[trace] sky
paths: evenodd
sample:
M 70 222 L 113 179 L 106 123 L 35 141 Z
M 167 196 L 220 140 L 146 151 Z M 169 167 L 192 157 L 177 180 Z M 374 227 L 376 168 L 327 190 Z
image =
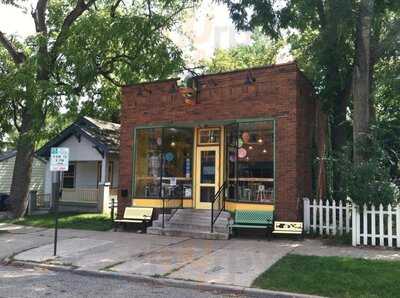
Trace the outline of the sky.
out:
M 228 10 L 225 6 L 218 4 L 211 0 L 204 0 L 199 8 L 197 8 L 192 12 L 194 17 L 190 17 L 183 25 L 181 29 L 185 34 L 175 32 L 171 34 L 171 38 L 182 48 L 187 59 L 194 62 L 211 57 L 216 48 L 229 48 L 239 44 L 250 44 L 250 33 L 237 31 L 230 19 Z M 24 37 L 34 33 L 34 24 L 29 9 L 24 13 L 19 9 L 8 6 L 0 5 L 0 30 L 8 34 L 15 34 Z M 28 6 L 37 2 L 30 0 Z

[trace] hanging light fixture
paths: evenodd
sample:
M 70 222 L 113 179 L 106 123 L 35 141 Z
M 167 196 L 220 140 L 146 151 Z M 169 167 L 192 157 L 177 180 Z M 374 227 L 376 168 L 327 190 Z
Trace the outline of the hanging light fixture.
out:
M 261 144 L 262 142 L 263 144 L 263 140 L 260 136 L 257 140 L 257 142 Z
M 265 153 L 263 154 L 267 153 L 267 149 L 264 148 L 262 151 L 262 153 Z

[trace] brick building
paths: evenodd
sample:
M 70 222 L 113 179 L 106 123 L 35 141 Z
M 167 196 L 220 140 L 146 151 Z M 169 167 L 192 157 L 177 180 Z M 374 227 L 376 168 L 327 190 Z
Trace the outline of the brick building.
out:
M 176 79 L 132 85 L 123 88 L 121 126 L 119 216 L 126 206 L 149 206 L 161 208 L 166 200 L 187 208 L 208 209 L 212 206 L 210 202 L 217 191 L 224 187 L 225 209 L 229 211 L 242 210 L 274 210 L 276 218 L 282 220 L 301 220 L 301 198 L 312 194 L 312 164 L 313 144 L 317 111 L 313 89 L 294 63 L 262 67 L 197 77 L 195 87 L 191 97 L 181 92 Z

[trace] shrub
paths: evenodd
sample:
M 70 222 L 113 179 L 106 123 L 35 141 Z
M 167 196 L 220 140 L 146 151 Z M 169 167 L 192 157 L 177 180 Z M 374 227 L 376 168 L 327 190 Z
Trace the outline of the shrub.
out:
M 396 185 L 391 182 L 390 171 L 390 160 L 383 148 L 376 140 L 371 140 L 368 145 L 363 146 L 364 152 L 368 159 L 356 165 L 352 160 L 352 146 L 346 146 L 343 151 L 338 157 L 334 159 L 337 164 L 342 181 L 339 191 L 341 195 L 349 198 L 358 205 L 369 204 L 377 205 L 381 204 L 385 205 L 398 202 L 399 196 L 399 191 Z

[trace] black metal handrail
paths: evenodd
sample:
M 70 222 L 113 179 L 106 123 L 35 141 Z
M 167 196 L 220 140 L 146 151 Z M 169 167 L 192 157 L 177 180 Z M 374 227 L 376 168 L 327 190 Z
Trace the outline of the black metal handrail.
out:
M 163 203 L 162 212 L 162 228 L 165 228 L 165 215 L 167 210 L 171 210 L 169 218 L 168 217 L 167 221 L 170 221 L 177 211 L 179 209 L 183 209 L 183 198 L 177 198 L 163 197 L 162 199 Z
M 225 181 L 218 190 L 210 201 L 211 201 L 211 233 L 215 232 L 214 231 L 214 225 L 217 220 L 219 216 L 225 208 L 225 191 L 228 184 L 228 183 L 229 182 Z

